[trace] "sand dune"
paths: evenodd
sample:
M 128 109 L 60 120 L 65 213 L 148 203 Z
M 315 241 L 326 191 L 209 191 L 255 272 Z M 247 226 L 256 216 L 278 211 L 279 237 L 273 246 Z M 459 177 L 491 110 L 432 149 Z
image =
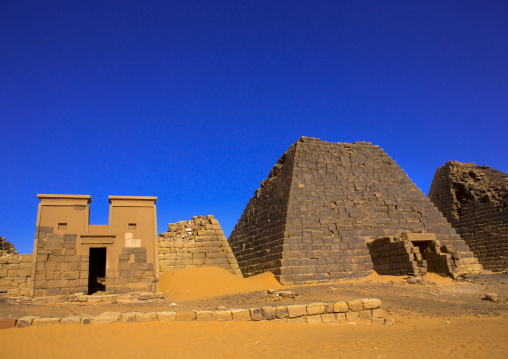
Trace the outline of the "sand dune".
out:
M 277 281 L 272 273 L 268 272 L 247 278 L 243 278 L 233 274 L 224 269 L 216 267 L 201 267 L 197 268 L 192 268 L 182 269 L 166 272 L 160 275 L 160 291 L 168 294 L 171 300 L 180 301 L 195 300 L 229 294 L 243 293 L 261 290 L 274 289 L 283 289 L 282 285 Z

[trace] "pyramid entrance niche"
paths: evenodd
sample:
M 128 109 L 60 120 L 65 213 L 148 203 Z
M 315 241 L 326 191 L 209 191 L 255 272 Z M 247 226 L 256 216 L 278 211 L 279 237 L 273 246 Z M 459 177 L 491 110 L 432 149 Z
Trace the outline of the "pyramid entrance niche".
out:
M 373 238 L 395 236 L 410 232 L 433 233 L 442 248 L 454 253 L 456 258 L 452 272 L 483 270 L 469 249 L 441 214 L 401 169 L 382 149 L 369 143 L 333 143 L 302 137 L 283 154 L 266 179 L 250 200 L 229 238 L 229 242 L 244 276 L 249 276 L 269 270 L 284 284 L 331 281 L 343 278 L 367 276 L 374 268 L 371 253 L 367 244 Z
M 421 276 L 427 274 L 427 272 L 432 272 L 444 275 L 452 275 L 457 266 L 451 254 L 442 252 L 447 250 L 447 246 L 441 247 L 439 241 L 436 240 L 436 235 L 432 233 L 404 233 L 398 236 L 386 236 L 376 238 L 368 242 L 368 246 L 371 256 L 374 270 L 379 274 L 384 275 L 408 275 Z

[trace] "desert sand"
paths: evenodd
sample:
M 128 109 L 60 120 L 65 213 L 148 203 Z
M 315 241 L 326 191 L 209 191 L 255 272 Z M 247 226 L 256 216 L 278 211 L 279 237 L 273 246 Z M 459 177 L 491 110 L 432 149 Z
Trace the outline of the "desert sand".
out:
M 265 289 L 282 288 L 270 273 L 244 279 L 217 268 L 198 268 L 161 275 L 161 289 L 166 289 L 170 300 L 160 303 L 82 305 L 76 304 L 54 305 L 31 305 L 0 303 L 0 314 L 5 317 L 18 317 L 22 315 L 60 316 L 111 311 L 134 311 L 208 309 L 223 305 L 229 308 L 240 308 L 270 305 L 375 297 L 382 299 L 386 315 L 395 319 L 395 325 L 353 324 L 301 324 L 281 322 L 160 322 L 99 325 L 50 326 L 0 330 L 0 352 L 2 358 L 227 358 L 265 358 L 269 357 L 304 358 L 505 358 L 508 351 L 507 275 L 474 276 L 461 282 L 431 274 L 421 284 L 406 284 L 403 277 L 380 276 L 374 273 L 365 278 L 315 285 L 295 286 L 287 288 L 297 294 L 296 298 L 282 299 L 267 295 Z M 498 304 L 480 300 L 486 291 L 497 291 L 502 299 Z
M 23 329 L 9 329 L 0 331 L 0 346 L 3 358 L 211 358 L 265 358 L 269 357 L 292 358 L 505 358 L 508 350 L 508 322 L 505 318 L 492 319 L 462 318 L 449 321 L 441 318 L 403 320 L 397 318 L 394 326 L 371 325 L 298 324 L 265 322 L 159 322 L 125 324 L 34 327 Z
M 245 293 L 262 290 L 273 289 L 282 289 L 283 287 L 275 278 L 271 272 L 267 272 L 254 276 L 246 278 L 233 274 L 222 268 L 216 267 L 196 267 L 170 271 L 160 275 L 159 279 L 160 291 L 168 294 L 172 300 L 179 301 L 197 300 L 207 298 L 221 296 L 229 294 Z

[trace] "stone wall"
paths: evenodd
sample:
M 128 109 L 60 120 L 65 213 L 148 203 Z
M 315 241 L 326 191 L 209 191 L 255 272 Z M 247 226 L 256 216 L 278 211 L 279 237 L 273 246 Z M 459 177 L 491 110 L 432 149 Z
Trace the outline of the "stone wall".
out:
M 14 245 L 6 240 L 5 238 L 0 236 L 0 257 L 9 255 L 13 255 L 18 254 L 14 247 Z
M 53 227 L 37 227 L 37 261 L 35 269 L 34 290 L 34 296 L 64 295 L 87 292 L 88 288 L 88 271 L 89 259 L 87 255 L 77 255 L 76 244 L 77 234 L 68 234 L 53 233 Z
M 32 262 L 33 256 L 30 254 L 19 255 L 15 254 L 16 255 L 2 256 L 0 258 L 0 295 L 17 296 L 30 296 L 30 285 L 32 269 Z
M 391 318 L 385 318 L 384 310 L 380 308 L 381 300 L 373 298 L 367 298 L 348 301 L 330 302 L 326 303 L 322 302 L 317 303 L 294 305 L 267 306 L 258 308 L 230 309 L 212 310 L 208 311 L 198 310 L 176 312 L 172 311 L 162 312 L 105 312 L 96 316 L 88 315 L 73 315 L 63 318 L 41 318 L 37 316 L 27 316 L 16 319 L 0 319 L 0 324 L 5 328 L 26 328 L 31 326 L 66 325 L 112 324 L 116 323 L 184 321 L 208 322 L 213 321 L 221 322 L 230 321 L 267 321 L 316 324 L 321 323 L 357 323 L 355 322 L 391 325 L 395 321 Z
M 508 174 L 493 169 L 485 166 L 476 166 L 475 164 L 450 161 L 441 167 L 437 169 L 430 189 L 428 197 L 443 214 L 469 246 L 485 269 L 496 271 L 501 271 L 508 268 Z
M 234 274 L 242 275 L 237 262 L 217 219 L 211 215 L 205 217 L 201 216 L 192 217 L 194 219 L 187 221 L 182 221 L 172 224 L 168 224 L 168 231 L 159 235 L 158 244 L 159 274 L 172 270 L 193 267 L 200 267 L 209 266 L 220 267 L 229 271 Z
M 369 143 L 332 143 L 304 137 L 289 147 L 248 204 L 228 240 L 245 277 L 270 269 L 283 284 L 327 281 L 349 277 L 365 276 L 374 268 L 365 239 L 383 236 L 396 236 L 403 232 L 416 231 L 434 233 L 442 245 L 446 245 L 461 254 L 463 269 L 471 271 L 481 270 L 473 254 L 442 215 L 391 158 L 380 148 Z

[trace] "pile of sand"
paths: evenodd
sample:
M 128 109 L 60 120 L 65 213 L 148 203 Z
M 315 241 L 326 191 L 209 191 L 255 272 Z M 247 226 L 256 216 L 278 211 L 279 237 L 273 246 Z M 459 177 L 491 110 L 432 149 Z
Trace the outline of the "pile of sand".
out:
M 216 267 L 197 267 L 191 268 L 175 270 L 163 273 L 159 277 L 159 290 L 169 295 L 171 301 L 180 301 L 195 300 L 229 294 L 245 293 L 270 289 L 282 289 L 283 287 L 275 278 L 271 272 L 267 272 L 254 276 L 246 278 L 233 274 L 224 269 Z

